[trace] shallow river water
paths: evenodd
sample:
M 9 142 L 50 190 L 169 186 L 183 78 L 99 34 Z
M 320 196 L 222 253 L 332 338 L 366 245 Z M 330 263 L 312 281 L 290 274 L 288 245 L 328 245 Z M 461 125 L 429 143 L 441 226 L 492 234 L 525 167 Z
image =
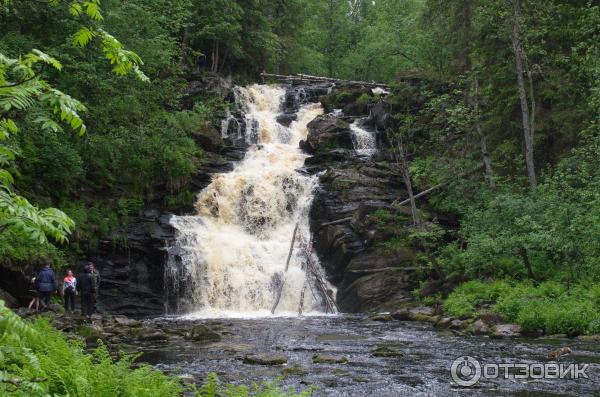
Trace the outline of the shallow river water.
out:
M 502 340 L 453 334 L 449 331 L 440 331 L 427 324 L 400 321 L 376 322 L 362 316 L 337 315 L 331 316 L 284 318 L 196 320 L 169 318 L 152 320 L 162 327 L 175 328 L 189 325 L 189 321 L 219 326 L 224 337 L 219 342 L 202 344 L 188 341 L 183 338 L 171 340 L 165 344 L 139 347 L 145 352 L 141 359 L 169 372 L 174 372 L 200 380 L 209 372 L 217 372 L 222 380 L 235 383 L 246 383 L 276 378 L 287 372 L 281 385 L 303 390 L 309 385 L 317 386 L 316 396 L 561 396 L 587 396 L 600 395 L 600 343 L 563 338 L 507 339 Z M 450 368 L 454 360 L 462 356 L 471 356 L 482 363 L 547 363 L 547 352 L 568 345 L 574 353 L 561 359 L 562 364 L 578 363 L 590 364 L 586 372 L 590 379 L 482 379 L 472 387 L 460 387 L 452 380 Z M 253 365 L 242 362 L 245 356 L 256 353 L 282 355 L 288 358 L 288 364 L 277 366 Z M 332 364 L 315 364 L 312 357 L 317 354 L 348 358 L 348 363 Z M 374 357 L 373 350 L 382 345 L 403 353 L 403 357 Z

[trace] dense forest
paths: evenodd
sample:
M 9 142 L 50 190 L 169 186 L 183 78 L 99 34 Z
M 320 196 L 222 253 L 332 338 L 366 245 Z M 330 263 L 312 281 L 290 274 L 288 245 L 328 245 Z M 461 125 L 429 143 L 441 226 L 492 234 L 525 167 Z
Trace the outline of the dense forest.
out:
M 0 266 L 31 270 L 47 259 L 59 268 L 83 259 L 103 239 L 113 239 L 113 245 L 127 245 L 116 232 L 143 208 L 157 203 L 175 213 L 193 206 L 192 177 L 205 157 L 202 136 L 220 136 L 220 123 L 233 102 L 225 90 L 191 91 L 189 82 L 221 76 L 239 86 L 260 81 L 261 72 L 288 74 L 298 73 L 388 84 L 390 95 L 361 98 L 371 106 L 381 102 L 392 116 L 384 140 L 393 156 L 393 169 L 405 179 L 413 208 L 411 229 L 381 243 L 389 251 L 410 243 L 420 245 L 422 271 L 434 274 L 446 287 L 432 292 L 427 280 L 413 294 L 425 304 L 442 300 L 445 312 L 463 319 L 476 316 L 483 302 L 526 329 L 569 334 L 600 333 L 600 7 L 592 0 L 114 0 L 0 0 Z M 396 223 L 397 213 L 383 209 L 376 214 L 383 225 Z M 180 390 L 158 375 L 154 376 L 172 395 Z M 13 324 L 18 320 L 2 315 L 1 331 Z M 431 211 L 444 217 L 443 224 L 427 216 Z M 422 199 L 412 196 L 431 189 Z M 143 377 L 145 368 L 133 373 Z M 6 353 L 0 347 L 0 363 Z

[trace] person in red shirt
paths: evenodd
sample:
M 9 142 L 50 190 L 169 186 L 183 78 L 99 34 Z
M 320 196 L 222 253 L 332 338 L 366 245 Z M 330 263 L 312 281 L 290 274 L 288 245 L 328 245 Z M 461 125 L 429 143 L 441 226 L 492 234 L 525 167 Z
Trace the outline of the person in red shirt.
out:
M 63 286 L 64 308 L 66 313 L 70 311 L 74 313 L 75 307 L 75 296 L 77 293 L 77 281 L 73 274 L 72 270 L 68 270 L 66 276 L 63 281 Z

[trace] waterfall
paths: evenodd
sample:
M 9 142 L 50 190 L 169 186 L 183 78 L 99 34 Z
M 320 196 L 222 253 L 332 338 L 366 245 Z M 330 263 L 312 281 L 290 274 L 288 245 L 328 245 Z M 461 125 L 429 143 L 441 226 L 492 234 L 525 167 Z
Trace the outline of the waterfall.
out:
M 285 88 L 276 86 L 254 85 L 236 89 L 236 97 L 245 118 L 245 138 L 248 148 L 245 157 L 228 173 L 214 175 L 211 182 L 197 197 L 196 215 L 172 217 L 171 224 L 176 228 L 176 242 L 170 250 L 167 278 L 169 293 L 176 296 L 178 311 L 208 317 L 269 315 L 281 292 L 276 314 L 297 315 L 300 308 L 305 313 L 323 311 L 327 298 L 323 293 L 322 272 L 311 246 L 308 214 L 318 178 L 297 172 L 307 156 L 298 149 L 300 140 L 307 138 L 307 123 L 323 112 L 320 104 L 301 104 L 296 119 L 287 128 L 276 121 L 285 96 Z M 230 127 L 227 120 L 223 125 L 223 134 L 240 134 L 241 126 Z M 288 270 L 285 269 L 296 224 L 298 228 Z
M 375 133 L 362 128 L 360 124 L 362 122 L 359 120 L 355 120 L 350 126 L 352 134 L 353 145 L 355 150 L 356 154 L 364 156 L 372 156 L 377 150 L 376 137 Z

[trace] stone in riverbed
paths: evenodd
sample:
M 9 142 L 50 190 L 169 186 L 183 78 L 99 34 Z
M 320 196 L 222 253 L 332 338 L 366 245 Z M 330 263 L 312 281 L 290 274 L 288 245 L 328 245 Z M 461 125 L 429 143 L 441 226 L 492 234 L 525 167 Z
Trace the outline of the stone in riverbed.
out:
M 267 354 L 255 354 L 251 355 L 244 356 L 243 362 L 246 364 L 263 365 L 273 366 L 286 364 L 288 360 L 287 357 L 281 355 Z
M 114 319 L 115 323 L 122 326 L 131 327 L 137 327 L 141 326 L 141 322 L 140 321 L 123 316 L 118 315 L 114 317 Z
M 383 322 L 388 322 L 394 320 L 394 319 L 391 314 L 387 313 L 381 313 L 373 315 L 369 318 L 370 321 Z
M 467 324 L 467 321 L 464 320 L 454 319 L 450 321 L 449 327 L 450 329 L 454 329 L 456 330 L 465 328 Z
M 600 335 L 581 335 L 576 338 L 584 342 L 596 342 L 594 343 L 600 342 Z
M 186 336 L 186 338 L 196 341 L 203 342 L 210 342 L 217 341 L 221 340 L 221 336 L 206 325 L 201 324 L 199 325 L 195 325 L 191 330 Z
M 318 364 L 344 364 L 348 363 L 348 359 L 346 358 L 347 357 L 324 354 L 318 354 L 313 356 L 313 363 Z
M 140 335 L 139 339 L 141 340 L 150 341 L 163 341 L 168 340 L 167 336 L 164 332 L 159 330 L 155 330 L 155 331 L 148 333 L 147 333 Z
M 480 335 L 489 334 L 491 331 L 490 327 L 482 320 L 481 319 L 477 319 L 471 326 L 471 330 L 474 335 Z
M 494 328 L 494 332 L 490 335 L 495 338 L 503 338 L 516 337 L 520 336 L 521 329 L 519 325 L 515 324 L 497 324 Z
M 298 376 L 305 375 L 309 372 L 306 369 L 296 364 L 295 365 L 282 369 L 282 374 L 286 376 Z
M 382 345 L 378 345 L 372 352 L 372 355 L 376 357 L 400 357 L 404 356 L 404 353 L 391 346 Z

